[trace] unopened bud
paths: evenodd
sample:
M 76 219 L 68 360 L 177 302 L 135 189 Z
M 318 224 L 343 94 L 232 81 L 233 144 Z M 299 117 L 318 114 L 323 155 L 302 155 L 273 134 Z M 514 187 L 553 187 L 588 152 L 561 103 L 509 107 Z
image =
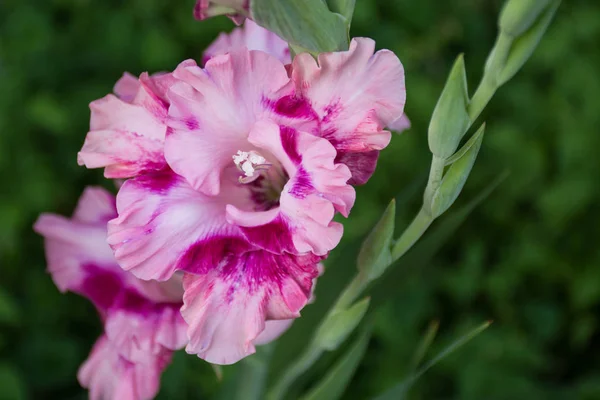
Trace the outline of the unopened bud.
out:
M 551 1 L 552 0 L 508 0 L 501 13 L 499 21 L 499 26 L 502 31 L 510 36 L 517 37 L 521 35 L 526 31 L 533 26 L 540 15 L 547 8 Z

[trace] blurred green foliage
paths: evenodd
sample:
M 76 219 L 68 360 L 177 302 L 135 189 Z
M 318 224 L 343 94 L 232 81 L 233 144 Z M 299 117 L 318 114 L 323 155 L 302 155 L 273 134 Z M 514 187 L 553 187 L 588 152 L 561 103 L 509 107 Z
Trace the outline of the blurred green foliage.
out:
M 410 394 L 411 399 L 600 399 L 600 253 L 599 160 L 600 48 L 600 4 L 594 0 L 565 0 L 537 51 L 516 78 L 500 90 L 482 117 L 487 121 L 486 138 L 470 178 L 455 208 L 473 196 L 506 167 L 513 173 L 469 218 L 428 266 L 407 272 L 388 302 L 377 313 L 372 339 L 346 398 L 369 398 L 400 381 L 429 322 L 440 319 L 440 340 L 433 345 L 434 351 L 487 318 L 495 321 L 492 327 L 427 373 Z M 0 399 L 85 399 L 74 375 L 101 329 L 93 307 L 78 296 L 60 294 L 46 273 L 41 239 L 30 229 L 39 212 L 50 211 L 69 215 L 85 184 L 104 184 L 100 172 L 78 168 L 75 156 L 83 141 L 89 119 L 88 103 L 108 93 L 122 72 L 172 70 L 183 58 L 198 58 L 219 31 L 233 28 L 225 17 L 199 23 L 192 19 L 193 0 L 167 2 L 155 0 L 105 1 L 79 0 L 3 0 L 0 4 L 0 248 Z M 358 190 L 358 201 L 346 226 L 345 243 L 354 243 L 369 231 L 393 196 L 423 178 L 430 162 L 426 134 L 429 118 L 457 53 L 464 52 L 471 92 L 481 75 L 483 64 L 495 37 L 501 0 L 418 0 L 358 0 L 352 27 L 353 36 L 373 36 L 380 48 L 389 48 L 397 53 L 406 67 L 407 110 L 414 127 L 399 137 L 383 152 L 375 178 Z M 162 399 L 207 398 L 219 387 L 213 369 L 199 359 L 179 353 L 163 378 Z M 415 197 L 398 203 L 399 233 L 420 206 L 419 191 Z M 352 263 L 331 263 L 330 268 L 356 268 Z M 333 295 L 322 288 L 317 291 L 318 300 Z

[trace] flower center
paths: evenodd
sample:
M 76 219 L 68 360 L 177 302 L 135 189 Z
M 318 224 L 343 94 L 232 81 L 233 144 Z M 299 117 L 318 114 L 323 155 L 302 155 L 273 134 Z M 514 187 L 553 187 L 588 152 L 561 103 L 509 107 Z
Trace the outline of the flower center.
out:
M 238 150 L 236 154 L 232 156 L 234 162 L 239 171 L 243 172 L 244 176 L 239 176 L 239 182 L 245 184 L 255 181 L 260 175 L 260 171 L 267 171 L 271 166 L 262 155 L 254 151 L 245 152 Z
M 239 183 L 244 184 L 250 191 L 254 206 L 254 210 L 259 211 L 266 211 L 279 205 L 279 201 L 282 190 L 289 178 L 278 163 L 274 165 L 268 162 L 267 159 L 256 151 L 238 151 L 232 157 L 236 168 L 242 173 L 238 178 Z

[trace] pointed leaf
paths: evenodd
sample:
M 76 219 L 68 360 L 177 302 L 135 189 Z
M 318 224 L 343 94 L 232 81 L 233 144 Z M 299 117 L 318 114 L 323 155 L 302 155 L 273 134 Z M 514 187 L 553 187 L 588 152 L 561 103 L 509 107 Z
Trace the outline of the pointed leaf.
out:
M 343 394 L 348 384 L 352 378 L 358 366 L 364 355 L 367 348 L 371 333 L 369 329 L 356 340 L 344 356 L 332 367 L 324 378 L 305 396 L 301 400 L 335 400 L 340 398 Z
M 428 139 L 431 152 L 438 157 L 444 159 L 452 155 L 457 148 L 470 123 L 467 107 L 469 100 L 467 90 L 466 74 L 463 57 L 461 54 L 457 59 L 449 75 L 444 88 L 433 112 L 428 131 Z
M 461 337 L 453 342 L 428 362 L 421 368 L 413 374 L 398 384 L 382 394 L 376 397 L 374 400 L 400 400 L 406 397 L 407 392 L 418 379 L 426 372 L 442 360 L 464 345 L 491 325 L 491 321 L 486 321 L 486 322 Z
M 348 28 L 349 29 L 353 14 L 356 0 L 326 0 L 330 10 L 341 15 L 346 19 Z
M 368 308 L 370 301 L 368 297 L 351 306 L 350 308 L 333 313 L 319 328 L 316 334 L 315 343 L 323 349 L 331 351 L 336 349 L 350 334 L 359 324 Z
M 465 146 L 468 146 L 468 150 L 457 160 L 451 165 L 445 174 L 439 187 L 434 194 L 431 203 L 431 211 L 435 219 L 445 212 L 454 202 L 462 190 L 477 157 L 482 142 L 485 125 L 482 125 L 469 141 Z
M 392 262 L 391 246 L 391 242 L 393 238 L 395 219 L 395 200 L 392 200 L 384 212 L 381 218 L 365 240 L 362 245 L 357 260 L 357 265 L 360 273 L 366 281 L 371 281 L 379 277 Z

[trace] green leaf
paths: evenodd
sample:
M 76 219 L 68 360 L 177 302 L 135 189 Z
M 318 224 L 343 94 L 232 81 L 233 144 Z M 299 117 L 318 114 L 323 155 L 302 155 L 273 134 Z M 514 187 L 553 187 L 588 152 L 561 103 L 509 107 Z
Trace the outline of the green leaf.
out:
M 335 400 L 340 398 L 343 394 L 348 384 L 352 378 L 358 366 L 364 355 L 368 345 L 371 333 L 369 328 L 357 339 L 343 357 L 331 368 L 327 374 L 306 396 L 302 397 L 302 400 Z
M 323 349 L 331 351 L 337 349 L 340 344 L 345 340 L 361 321 L 369 306 L 370 301 L 369 297 L 359 301 L 347 309 L 334 312 L 319 328 L 315 337 L 315 343 Z
M 326 0 L 330 10 L 343 16 L 346 20 L 348 29 L 350 28 L 350 25 L 354 11 L 355 5 L 356 0 Z
M 508 0 L 503 9 L 500 15 L 499 24 L 500 29 L 506 33 L 514 37 L 520 36 L 522 34 L 532 26 L 539 16 L 548 6 L 551 0 Z
M 429 148 L 434 155 L 440 158 L 445 159 L 453 154 L 457 148 L 470 123 L 467 107 L 469 102 L 467 87 L 466 74 L 463 57 L 461 54 L 457 59 L 450 73 L 440 97 L 433 112 L 429 127 L 428 134 Z
M 417 371 L 398 384 L 382 394 L 376 397 L 374 400 L 400 400 L 406 397 L 406 395 L 414 383 L 425 373 L 431 368 L 464 345 L 491 325 L 492 321 L 486 321 L 486 322 L 469 332 L 453 342 L 424 365 Z
M 477 157 L 483 138 L 485 127 L 484 123 L 473 136 L 469 140 L 465 145 L 467 149 L 460 158 L 453 162 L 444 176 L 440 185 L 432 197 L 431 206 L 432 215 L 436 218 L 447 210 L 454 202 L 462 190 Z
M 423 359 L 434 340 L 439 328 L 439 321 L 436 320 L 431 322 L 422 340 L 413 357 L 411 364 L 411 372 L 415 372 Z
M 260 25 L 277 34 L 292 45 L 303 48 L 315 55 L 321 52 L 329 52 L 347 50 L 349 44 L 345 17 L 341 15 L 330 11 L 323 0 L 304 0 L 300 1 L 290 0 L 252 0 L 251 5 L 251 13 L 255 21 Z
M 365 240 L 362 245 L 357 260 L 357 265 L 360 273 L 368 282 L 378 278 L 392 262 L 391 246 L 391 242 L 393 238 L 396 212 L 395 204 L 395 200 L 392 200 L 384 212 L 381 218 Z
M 538 19 L 536 23 L 527 31 L 521 36 L 515 39 L 510 50 L 505 64 L 498 78 L 498 85 L 502 85 L 512 78 L 520 69 L 529 58 L 537 46 L 549 25 L 557 9 L 560 4 L 561 0 L 554 0 L 552 3 Z

